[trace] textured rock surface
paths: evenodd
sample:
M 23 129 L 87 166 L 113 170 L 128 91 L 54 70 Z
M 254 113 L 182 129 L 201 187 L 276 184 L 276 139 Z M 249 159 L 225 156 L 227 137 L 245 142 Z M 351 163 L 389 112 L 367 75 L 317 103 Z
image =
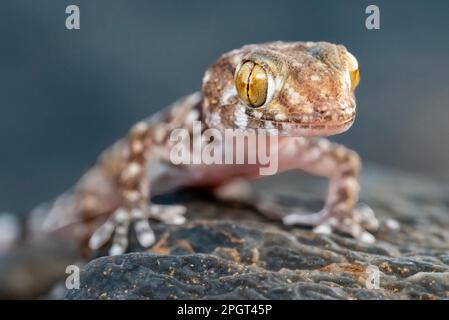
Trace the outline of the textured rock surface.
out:
M 424 299 L 449 298 L 449 181 L 431 179 L 370 166 L 364 171 L 361 200 L 371 206 L 383 223 L 377 235 L 378 242 L 369 245 L 341 235 L 317 235 L 305 228 L 285 228 L 280 224 L 262 217 L 250 207 L 237 204 L 219 203 L 206 196 L 187 194 L 175 195 L 177 201 L 185 202 L 188 206 L 189 223 L 181 226 L 154 225 L 159 241 L 155 246 L 145 252 L 134 243 L 129 254 L 113 257 L 101 257 L 88 263 L 81 274 L 81 289 L 68 292 L 66 297 L 70 299 L 158 299 L 175 298 L 294 299 Z M 326 187 L 325 181 L 289 174 L 262 180 L 255 187 L 275 192 L 286 206 L 300 206 L 304 212 L 316 211 L 322 204 L 315 196 L 324 194 Z M 380 270 L 379 289 L 367 289 L 366 280 L 373 265 Z M 385 227 L 391 217 L 401 224 L 401 230 L 392 232 Z

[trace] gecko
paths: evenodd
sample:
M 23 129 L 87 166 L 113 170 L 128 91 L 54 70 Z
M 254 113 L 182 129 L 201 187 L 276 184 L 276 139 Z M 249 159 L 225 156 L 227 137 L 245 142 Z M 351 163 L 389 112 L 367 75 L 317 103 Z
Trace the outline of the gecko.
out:
M 245 200 L 256 205 L 261 212 L 270 215 L 270 198 L 249 191 L 247 182 L 261 177 L 258 170 L 260 164 L 224 165 L 188 164 L 174 165 L 170 159 L 170 149 L 174 146 L 169 134 L 179 127 L 192 133 L 192 123 L 199 121 L 204 127 L 218 130 L 235 129 L 243 133 L 256 134 L 263 128 L 278 138 L 278 143 L 272 146 L 278 157 L 278 172 L 297 170 L 329 179 L 329 186 L 324 206 L 320 212 L 305 214 L 293 208 L 279 218 L 285 225 L 312 226 L 316 233 L 340 232 L 365 242 L 375 242 L 374 232 L 379 228 L 379 222 L 369 206 L 357 206 L 360 186 L 361 159 L 357 153 L 340 144 L 329 141 L 326 137 L 344 132 L 349 129 L 355 120 L 356 110 L 355 90 L 360 80 L 359 62 L 343 45 L 324 42 L 277 42 L 247 45 L 224 54 L 205 72 L 201 91 L 185 96 L 155 115 L 132 126 L 127 136 L 114 144 L 103 152 L 94 166 L 84 174 L 74 187 L 56 199 L 47 217 L 45 225 L 52 230 L 77 222 L 83 222 L 84 234 L 91 250 L 96 250 L 110 242 L 109 254 L 116 255 L 127 252 L 129 228 L 133 227 L 138 241 L 143 247 L 149 247 L 157 241 L 150 224 L 151 219 L 170 224 L 184 224 L 186 207 L 178 204 L 162 205 L 151 202 L 152 196 L 183 187 L 198 186 L 211 188 L 217 197 Z M 256 147 L 246 144 L 247 151 L 254 152 Z

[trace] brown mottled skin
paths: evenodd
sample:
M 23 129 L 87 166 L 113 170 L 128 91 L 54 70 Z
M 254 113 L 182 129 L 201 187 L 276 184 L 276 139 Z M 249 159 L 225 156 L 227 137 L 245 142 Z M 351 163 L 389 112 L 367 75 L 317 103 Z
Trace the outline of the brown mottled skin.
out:
M 353 122 L 355 117 L 355 100 L 348 77 L 349 61 L 345 47 L 322 42 L 318 43 L 307 43 L 299 42 L 291 43 L 276 42 L 263 45 L 249 45 L 237 50 L 232 51 L 222 56 L 209 70 L 206 74 L 203 86 L 204 99 L 203 106 L 206 115 L 205 120 L 210 125 L 214 115 L 218 113 L 222 119 L 219 125 L 214 122 L 213 127 L 221 126 L 223 128 L 240 128 L 235 122 L 235 108 L 243 108 L 249 119 L 247 128 L 265 128 L 268 123 L 278 129 L 281 135 L 290 136 L 319 136 L 335 134 L 347 130 Z M 236 95 L 229 95 L 226 91 L 234 89 L 234 74 L 240 63 L 246 60 L 254 61 L 265 67 L 272 75 L 276 88 L 276 92 L 268 105 L 262 108 L 252 108 L 241 102 Z
M 203 80 L 202 93 L 195 93 L 180 100 L 162 112 L 145 121 L 140 122 L 131 129 L 129 135 L 104 152 L 97 163 L 77 184 L 74 189 L 58 198 L 48 216 L 47 227 L 54 230 L 64 226 L 76 224 L 84 226 L 80 229 L 84 237 L 90 237 L 89 247 L 96 250 L 113 237 L 110 254 L 119 254 L 127 250 L 129 225 L 133 222 L 139 242 L 144 246 L 151 246 L 156 240 L 147 219 L 152 218 L 169 223 L 184 223 L 185 208 L 180 205 L 164 206 L 150 203 L 150 196 L 183 186 L 210 186 L 218 197 L 256 202 L 262 213 L 271 215 L 270 207 L 263 195 L 242 191 L 242 179 L 249 180 L 259 178 L 258 164 L 232 165 L 173 165 L 168 156 L 173 143 L 169 138 L 174 128 L 187 128 L 191 133 L 193 120 L 201 120 L 207 128 L 223 130 L 227 128 L 239 129 L 243 132 L 256 134 L 255 129 L 265 129 L 270 134 L 279 135 L 279 142 L 276 146 L 279 158 L 279 172 L 296 169 L 300 169 L 312 174 L 329 178 L 329 189 L 324 208 L 318 213 L 306 215 L 297 213 L 294 209 L 283 217 L 284 224 L 314 225 L 317 232 L 329 233 L 334 230 L 343 232 L 363 241 L 374 241 L 374 237 L 366 230 L 376 231 L 378 222 L 369 208 L 356 208 L 359 191 L 358 178 L 362 164 L 357 153 L 321 137 L 340 133 L 348 129 L 354 121 L 356 105 L 354 94 L 355 85 L 351 73 L 358 69 L 357 61 L 343 46 L 322 42 L 274 42 L 265 44 L 249 45 L 225 54 L 207 70 Z M 235 77 L 242 64 L 249 61 L 262 67 L 266 72 L 268 79 L 267 97 L 263 105 L 256 107 L 248 105 L 237 95 Z M 255 152 L 254 148 L 249 148 L 248 152 Z

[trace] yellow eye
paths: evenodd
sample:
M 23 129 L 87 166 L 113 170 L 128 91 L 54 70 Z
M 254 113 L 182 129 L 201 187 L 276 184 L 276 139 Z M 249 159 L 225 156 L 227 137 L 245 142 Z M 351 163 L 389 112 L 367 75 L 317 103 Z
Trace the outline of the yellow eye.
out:
M 347 52 L 347 58 L 351 83 L 351 90 L 354 91 L 356 87 L 357 87 L 360 81 L 360 70 L 358 62 L 356 58 L 349 52 Z
M 239 97 L 249 105 L 253 107 L 259 107 L 263 105 L 266 101 L 267 97 L 268 83 L 268 78 L 266 73 L 263 67 L 250 61 L 247 61 L 241 66 L 236 75 L 235 83 L 236 87 Z
M 353 92 L 358 85 L 360 81 L 360 68 L 359 70 L 358 68 L 350 72 L 351 85 L 351 89 Z

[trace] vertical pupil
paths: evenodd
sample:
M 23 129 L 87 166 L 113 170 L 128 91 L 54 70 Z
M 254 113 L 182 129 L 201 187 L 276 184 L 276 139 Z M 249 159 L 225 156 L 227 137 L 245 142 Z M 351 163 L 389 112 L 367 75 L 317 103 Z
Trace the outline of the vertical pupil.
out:
M 267 75 L 265 71 L 261 66 L 250 61 L 243 64 L 239 71 L 237 75 L 236 82 L 237 91 L 241 99 L 251 106 L 254 107 L 258 107 L 264 104 L 266 100 L 268 83 Z

